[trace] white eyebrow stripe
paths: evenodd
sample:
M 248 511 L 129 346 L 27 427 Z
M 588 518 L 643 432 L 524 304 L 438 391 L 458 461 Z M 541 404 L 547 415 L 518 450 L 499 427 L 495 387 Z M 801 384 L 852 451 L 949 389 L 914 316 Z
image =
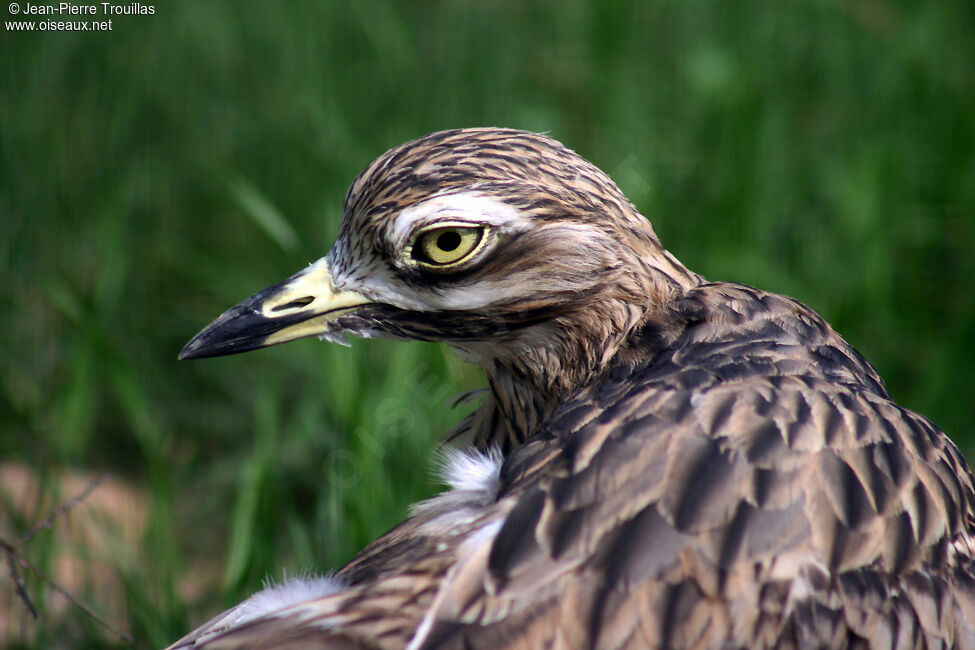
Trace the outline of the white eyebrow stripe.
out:
M 529 220 L 521 214 L 515 207 L 491 197 L 474 191 L 438 195 L 403 210 L 396 216 L 393 224 L 389 231 L 393 247 L 400 251 L 406 246 L 409 236 L 418 228 L 440 220 L 478 223 L 509 230 L 520 230 L 529 226 Z

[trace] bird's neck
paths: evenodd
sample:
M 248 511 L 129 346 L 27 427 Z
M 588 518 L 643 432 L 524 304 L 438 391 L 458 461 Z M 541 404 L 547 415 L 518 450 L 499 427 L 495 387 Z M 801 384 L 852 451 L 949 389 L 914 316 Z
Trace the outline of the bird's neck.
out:
M 667 342 L 645 332 L 661 330 L 651 325 L 657 316 L 631 303 L 621 302 L 604 306 L 589 318 L 576 322 L 560 318 L 547 324 L 529 338 L 530 344 L 523 336 L 515 341 L 493 346 L 491 357 L 479 360 L 485 372 L 489 388 L 487 398 L 465 424 L 464 438 L 477 448 L 485 451 L 495 446 L 505 454 L 538 432 L 555 409 L 592 384 L 599 375 L 619 366 L 632 366 L 655 354 L 658 347 L 666 346 Z
M 519 345 L 517 341 L 493 347 L 491 358 L 480 360 L 488 382 L 487 396 L 479 408 L 466 423 L 466 430 L 463 437 L 475 447 L 484 451 L 494 447 L 505 453 L 518 446 L 540 430 L 546 420 L 558 406 L 587 385 L 613 362 L 627 338 L 624 332 L 611 335 L 605 331 L 575 331 L 553 323 L 533 339 L 546 341 L 544 345 Z M 639 321 L 639 316 L 635 311 L 628 315 L 631 321 L 625 329 L 628 334 Z

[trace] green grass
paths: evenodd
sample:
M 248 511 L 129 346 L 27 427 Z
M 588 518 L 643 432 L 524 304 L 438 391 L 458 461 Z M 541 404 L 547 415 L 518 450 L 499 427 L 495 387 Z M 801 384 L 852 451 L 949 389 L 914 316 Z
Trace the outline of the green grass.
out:
M 430 131 L 457 126 L 502 125 L 549 132 L 609 172 L 650 219 L 670 251 L 706 277 L 744 282 L 799 298 L 819 311 L 878 367 L 896 400 L 933 418 L 974 458 L 975 318 L 975 7 L 967 2 L 724 2 L 705 0 L 627 3 L 455 2 L 310 2 L 293 4 L 183 1 L 156 4 L 154 16 L 115 17 L 112 33 L 0 33 L 0 457 L 50 473 L 66 468 L 111 473 L 146 491 L 146 534 L 115 568 L 124 583 L 125 626 L 144 648 L 170 642 L 206 615 L 256 589 L 265 575 L 336 567 L 405 515 L 408 504 L 436 489 L 428 473 L 430 449 L 462 412 L 450 411 L 450 395 L 478 384 L 478 374 L 433 345 L 364 341 L 347 348 L 307 341 L 233 358 L 177 364 L 180 345 L 223 309 L 324 255 L 335 233 L 346 186 L 362 167 L 387 148 Z M 105 637 L 79 613 L 51 614 L 56 597 L 32 580 L 28 585 L 47 617 L 0 641 L 3 646 L 101 647 Z M 27 548 L 29 559 L 49 569 L 68 524 L 62 521 Z M 31 525 L 0 498 L 1 533 L 13 538 Z M 204 583 L 190 598 L 180 591 L 193 579 Z

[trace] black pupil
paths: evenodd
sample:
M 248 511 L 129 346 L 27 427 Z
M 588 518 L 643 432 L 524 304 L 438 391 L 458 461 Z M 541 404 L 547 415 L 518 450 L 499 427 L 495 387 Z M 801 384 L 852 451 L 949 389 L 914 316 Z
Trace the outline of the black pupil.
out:
M 438 235 L 436 242 L 438 248 L 446 252 L 449 252 L 457 249 L 461 242 L 461 236 L 455 231 L 448 231 Z

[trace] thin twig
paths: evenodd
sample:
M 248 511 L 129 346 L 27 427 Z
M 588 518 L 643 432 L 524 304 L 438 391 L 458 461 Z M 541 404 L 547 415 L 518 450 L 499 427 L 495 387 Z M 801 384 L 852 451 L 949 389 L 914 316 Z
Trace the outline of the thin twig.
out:
M 17 594 L 35 620 L 39 618 L 39 615 L 25 588 L 25 582 L 17 568 L 15 560 L 16 552 L 5 543 L 3 543 L 3 550 L 8 568 L 15 585 L 15 590 Z
M 38 578 L 52 589 L 63 596 L 70 603 L 84 612 L 93 620 L 123 640 L 133 643 L 134 639 L 128 632 L 117 629 L 88 606 L 62 587 L 32 564 L 18 552 L 18 548 L 35 537 L 40 531 L 52 528 L 56 519 L 68 513 L 87 498 L 94 490 L 108 478 L 109 474 L 102 474 L 91 481 L 78 495 L 55 508 L 49 515 L 37 523 L 25 534 L 12 543 L 0 536 L 0 550 L 4 553 L 7 565 L 14 583 L 17 594 L 35 619 L 39 618 L 38 612 L 26 591 L 23 577 L 17 567 L 17 563 Z
M 96 477 L 75 497 L 63 503 L 52 511 L 49 515 L 40 521 L 14 543 L 14 545 L 18 546 L 32 539 L 36 534 L 42 530 L 51 528 L 55 519 L 69 512 L 87 498 L 91 492 L 104 482 L 110 476 L 106 473 Z
M 24 558 L 17 554 L 7 551 L 7 558 L 12 558 L 24 568 L 33 574 L 45 583 L 51 588 L 60 594 L 72 604 L 82 610 L 91 618 L 114 634 L 129 642 L 133 642 L 134 638 L 128 633 L 118 629 L 102 618 L 89 607 L 59 585 Z

